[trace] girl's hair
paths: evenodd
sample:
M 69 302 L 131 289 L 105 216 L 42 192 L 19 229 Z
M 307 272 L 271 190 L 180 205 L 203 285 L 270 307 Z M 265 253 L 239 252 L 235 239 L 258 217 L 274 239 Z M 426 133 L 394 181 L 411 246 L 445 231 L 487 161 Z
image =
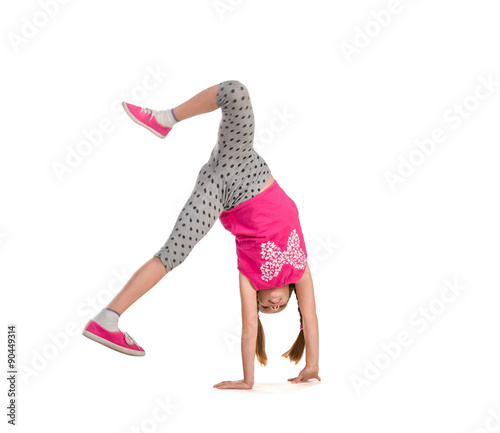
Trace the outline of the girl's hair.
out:
M 285 353 L 282 356 L 297 364 L 300 360 L 302 358 L 305 346 L 305 340 L 302 327 L 301 327 L 298 337 L 290 349 Z M 263 366 L 267 365 L 267 356 L 265 350 L 265 336 L 261 322 L 259 317 L 258 322 L 258 330 L 256 346 L 256 354 L 258 362 Z M 289 284 L 289 299 L 294 291 L 298 302 L 298 300 L 295 289 L 295 284 Z M 302 317 L 300 309 L 298 305 L 298 309 L 300 317 L 300 325 L 302 325 Z M 257 311 L 259 312 L 258 292 L 257 294 Z

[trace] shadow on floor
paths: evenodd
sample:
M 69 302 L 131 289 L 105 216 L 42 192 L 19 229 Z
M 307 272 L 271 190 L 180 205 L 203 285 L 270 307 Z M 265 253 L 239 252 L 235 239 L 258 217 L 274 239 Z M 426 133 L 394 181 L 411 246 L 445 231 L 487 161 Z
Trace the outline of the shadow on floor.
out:
M 319 386 L 320 382 L 316 380 L 312 380 L 310 381 L 293 384 L 287 382 L 265 383 L 255 383 L 251 391 L 253 392 L 267 394 L 287 394 L 299 392 L 305 389 L 309 389 L 312 387 Z

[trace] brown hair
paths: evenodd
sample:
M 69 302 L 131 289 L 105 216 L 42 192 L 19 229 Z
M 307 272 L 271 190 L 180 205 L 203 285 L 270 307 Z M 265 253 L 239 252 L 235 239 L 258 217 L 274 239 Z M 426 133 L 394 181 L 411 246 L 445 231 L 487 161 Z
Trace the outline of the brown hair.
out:
M 297 364 L 300 360 L 302 358 L 305 347 L 305 340 L 302 328 L 301 327 L 298 337 L 290 349 L 285 353 L 282 356 Z M 258 329 L 256 347 L 256 354 L 258 362 L 263 366 L 267 365 L 267 356 L 265 350 L 265 336 L 261 322 L 259 317 L 258 322 Z M 295 284 L 289 284 L 289 300 L 294 291 L 298 302 L 298 300 L 295 289 Z M 300 317 L 300 325 L 302 326 L 302 317 L 300 309 L 298 305 L 298 309 Z M 257 294 L 257 312 L 259 312 L 258 292 Z

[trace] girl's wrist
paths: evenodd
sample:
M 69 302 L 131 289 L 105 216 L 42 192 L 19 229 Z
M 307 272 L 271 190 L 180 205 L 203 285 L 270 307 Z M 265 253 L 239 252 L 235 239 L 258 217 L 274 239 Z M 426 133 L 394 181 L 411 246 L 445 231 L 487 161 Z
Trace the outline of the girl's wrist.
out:
M 243 372 L 243 381 L 248 384 L 251 385 L 255 384 L 254 383 L 254 379 L 253 372 Z

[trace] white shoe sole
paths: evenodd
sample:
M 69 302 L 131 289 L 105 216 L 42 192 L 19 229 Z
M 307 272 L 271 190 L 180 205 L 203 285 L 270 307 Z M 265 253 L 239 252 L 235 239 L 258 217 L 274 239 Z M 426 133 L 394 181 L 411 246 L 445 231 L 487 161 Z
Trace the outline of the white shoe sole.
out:
M 83 330 L 82 335 L 86 336 L 86 337 L 114 350 L 128 355 L 135 356 L 144 356 L 146 352 L 125 348 L 109 341 L 90 332 L 86 330 Z
M 151 132 L 158 137 L 163 139 L 166 137 L 142 122 L 137 119 L 129 110 L 125 102 L 122 102 L 122 105 L 125 111 L 132 120 L 137 124 L 147 129 Z

